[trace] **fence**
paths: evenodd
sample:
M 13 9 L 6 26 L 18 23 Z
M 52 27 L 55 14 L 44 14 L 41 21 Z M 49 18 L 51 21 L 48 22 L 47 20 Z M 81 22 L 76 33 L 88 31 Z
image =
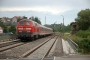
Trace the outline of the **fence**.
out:
M 78 52 L 78 45 L 73 41 L 69 38 L 67 38 L 68 43 L 69 43 L 76 52 Z
M 15 39 L 16 37 L 16 35 L 14 34 L 0 34 L 0 40 L 12 39 Z

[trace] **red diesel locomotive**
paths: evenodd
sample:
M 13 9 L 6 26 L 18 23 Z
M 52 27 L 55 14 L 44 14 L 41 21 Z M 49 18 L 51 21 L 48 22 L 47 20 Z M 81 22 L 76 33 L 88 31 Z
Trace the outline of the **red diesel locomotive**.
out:
M 36 22 L 29 19 L 22 19 L 24 20 L 20 20 L 17 24 L 16 30 L 17 34 L 17 36 L 20 40 L 21 38 L 21 41 L 26 40 L 28 39 L 29 41 L 29 39 L 32 40 L 36 38 L 38 38 L 44 36 L 49 35 L 53 33 L 53 29 L 49 28 L 39 24 Z

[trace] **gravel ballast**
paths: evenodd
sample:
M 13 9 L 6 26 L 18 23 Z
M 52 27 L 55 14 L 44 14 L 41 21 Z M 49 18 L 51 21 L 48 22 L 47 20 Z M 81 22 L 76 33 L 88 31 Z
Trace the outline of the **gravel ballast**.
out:
M 0 59 L 13 58 L 18 58 L 23 54 L 29 50 L 33 48 L 43 42 L 51 37 L 50 35 L 49 37 L 38 39 L 31 42 L 25 44 L 11 49 L 0 53 Z M 22 43 L 23 43 L 23 42 L 22 41 Z
M 43 58 L 44 56 L 48 51 L 52 45 L 56 38 L 56 37 L 52 39 L 46 43 L 34 52 L 27 57 L 29 58 Z
M 52 49 L 49 54 L 48 57 L 56 56 L 60 56 L 59 57 L 64 55 L 63 51 L 62 40 L 59 36 L 58 38 Z

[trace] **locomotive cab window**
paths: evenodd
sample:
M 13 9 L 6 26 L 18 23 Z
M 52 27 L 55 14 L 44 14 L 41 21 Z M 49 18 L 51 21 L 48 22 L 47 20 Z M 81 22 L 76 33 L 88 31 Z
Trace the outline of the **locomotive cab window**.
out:
M 35 22 L 33 22 L 34 27 L 35 26 Z
M 26 25 L 30 25 L 30 21 L 26 21 Z
M 33 24 L 36 26 L 38 26 L 38 24 L 36 23 Z
M 22 21 L 21 20 L 20 25 L 24 25 L 24 21 Z

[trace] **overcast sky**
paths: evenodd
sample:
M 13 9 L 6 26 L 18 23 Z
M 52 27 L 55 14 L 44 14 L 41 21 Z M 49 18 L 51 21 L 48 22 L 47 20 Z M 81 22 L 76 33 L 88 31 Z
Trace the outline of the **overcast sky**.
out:
M 45 24 L 45 15 L 46 17 L 46 24 L 52 24 L 57 21 L 57 24 L 61 24 L 63 21 L 63 17 L 61 15 L 65 16 L 64 17 L 64 24 L 67 25 L 74 21 L 74 20 L 77 16 L 77 13 L 82 10 L 89 8 L 90 10 L 90 0 L 0 0 L 0 17 L 5 17 L 3 16 L 7 17 L 20 16 L 27 16 L 28 18 L 32 16 L 34 16 L 39 17 L 43 25 Z

